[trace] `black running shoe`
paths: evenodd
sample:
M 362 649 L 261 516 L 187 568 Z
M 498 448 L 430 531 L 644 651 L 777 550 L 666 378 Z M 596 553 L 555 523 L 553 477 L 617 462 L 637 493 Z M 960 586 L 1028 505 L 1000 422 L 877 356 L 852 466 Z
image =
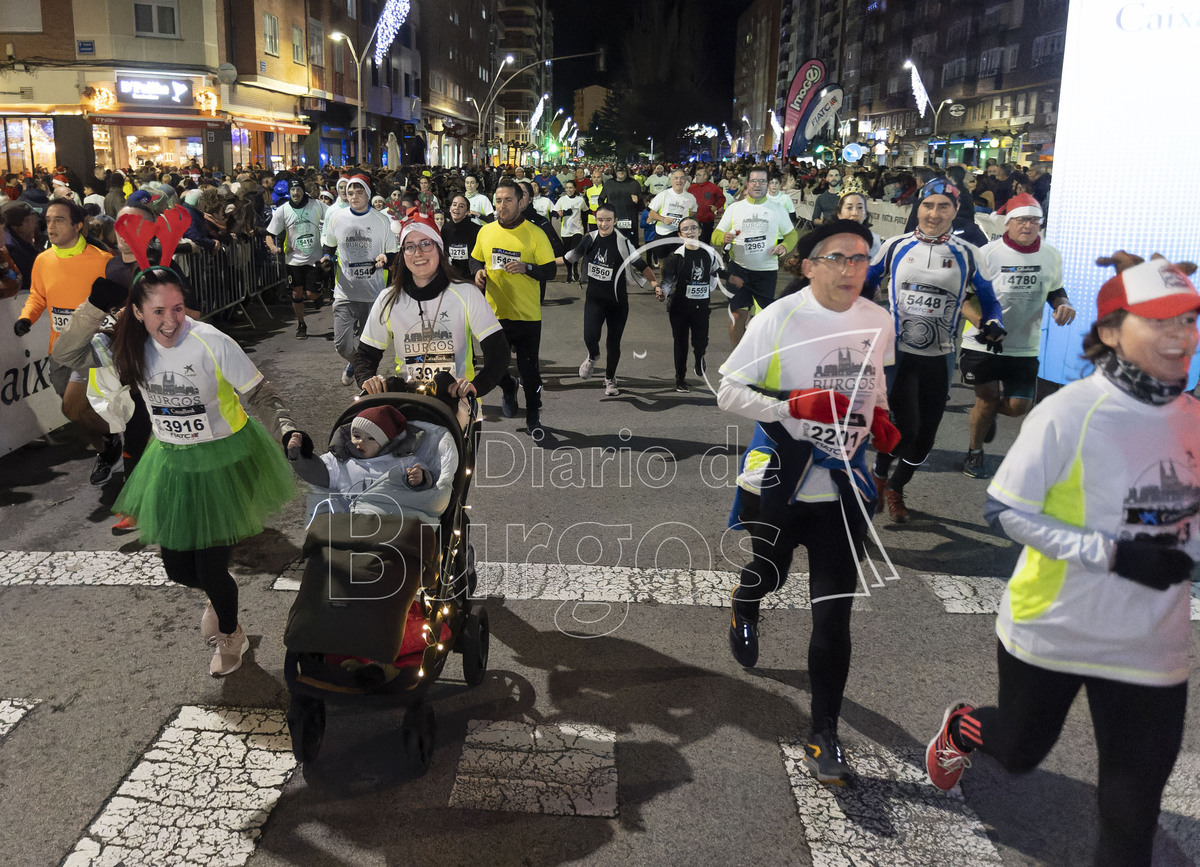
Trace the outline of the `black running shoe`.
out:
M 994 416 L 985 435 L 983 440 L 984 444 L 990 444 L 994 439 L 997 433 L 997 418 Z
M 812 734 L 804 745 L 804 761 L 810 772 L 819 782 L 829 785 L 845 786 L 853 772 L 847 763 L 836 732 L 831 730 Z
M 306 323 L 303 321 L 299 321 L 297 327 L 295 337 L 300 340 L 307 339 L 308 335 Z
M 118 434 L 106 435 L 90 476 L 90 484 L 94 486 L 103 485 L 109 481 L 115 473 L 123 470 L 122 437 Z
M 759 653 L 758 626 L 760 618 L 757 612 L 750 613 L 748 604 L 735 599 L 731 601 L 732 617 L 729 633 L 729 641 L 732 654 L 736 661 L 743 666 L 748 668 L 756 666 Z
M 518 410 L 517 393 L 517 384 L 514 382 L 511 387 L 505 387 L 502 383 L 501 387 L 502 393 L 501 411 L 504 417 L 511 418 L 515 416 Z
M 703 378 L 706 370 L 706 363 L 705 356 L 698 356 L 695 361 L 695 372 L 697 376 Z

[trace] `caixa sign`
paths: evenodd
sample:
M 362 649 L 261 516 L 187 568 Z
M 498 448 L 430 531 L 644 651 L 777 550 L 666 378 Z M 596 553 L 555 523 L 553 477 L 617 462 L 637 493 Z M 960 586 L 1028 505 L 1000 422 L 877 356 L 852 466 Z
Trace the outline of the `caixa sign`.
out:
M 192 83 L 189 79 L 177 79 L 150 77 L 137 78 L 116 76 L 116 94 L 118 103 L 140 105 L 151 105 L 165 107 L 193 107 L 194 103 Z

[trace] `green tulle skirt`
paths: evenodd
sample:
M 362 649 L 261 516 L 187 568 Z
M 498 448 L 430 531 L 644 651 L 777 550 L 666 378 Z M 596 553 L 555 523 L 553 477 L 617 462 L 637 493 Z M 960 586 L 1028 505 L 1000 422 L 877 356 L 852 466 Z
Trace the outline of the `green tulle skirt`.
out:
M 169 444 L 153 439 L 127 481 L 112 510 L 136 518 L 142 542 L 178 550 L 192 550 L 232 544 L 261 532 L 263 518 L 277 511 L 297 493 L 293 474 L 281 448 L 258 422 L 250 418 L 239 432 L 218 440 L 190 445 Z

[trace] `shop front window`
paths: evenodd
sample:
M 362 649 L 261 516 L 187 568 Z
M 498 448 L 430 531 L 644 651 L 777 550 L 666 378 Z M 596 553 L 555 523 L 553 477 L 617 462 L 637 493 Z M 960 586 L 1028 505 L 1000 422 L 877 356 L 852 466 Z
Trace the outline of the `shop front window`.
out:
M 32 118 L 30 122 L 30 128 L 34 165 L 52 168 L 57 165 L 55 151 L 53 122 L 51 118 Z
M 8 120 L 6 124 L 7 140 L 8 170 L 12 172 L 19 172 L 28 170 L 32 168 L 28 139 L 28 125 L 26 119 Z
M 116 168 L 116 163 L 112 148 L 112 137 L 109 129 L 106 125 L 95 124 L 92 129 L 95 158 L 97 166 L 108 168 Z

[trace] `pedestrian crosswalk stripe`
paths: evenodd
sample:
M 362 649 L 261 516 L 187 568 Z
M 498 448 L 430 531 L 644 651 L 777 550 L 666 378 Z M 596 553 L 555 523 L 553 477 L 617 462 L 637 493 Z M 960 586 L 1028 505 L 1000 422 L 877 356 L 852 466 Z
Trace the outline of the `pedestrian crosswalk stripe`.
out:
M 477 597 L 500 597 L 508 599 L 621 603 L 641 603 L 727 607 L 732 590 L 738 585 L 739 573 L 730 571 L 637 568 L 605 566 L 482 562 L 477 565 L 478 580 Z M 807 573 L 792 573 L 782 589 L 763 600 L 762 609 L 807 609 L 811 607 Z M 273 586 L 275 590 L 298 591 L 304 568 L 303 563 L 297 561 L 284 570 Z M 870 600 L 864 595 L 856 595 L 852 604 L 855 611 L 871 611 Z
M 813 867 L 875 867 L 919 867 L 946 862 L 948 853 L 954 853 L 953 863 L 976 865 L 1002 864 L 1001 859 L 979 819 L 966 804 L 960 790 L 941 792 L 926 780 L 921 750 L 895 752 L 876 744 L 843 741 L 848 761 L 857 774 L 849 787 L 826 786 L 813 779 L 803 762 L 803 743 L 780 741 L 785 767 L 809 845 Z
M 69 586 L 73 585 L 108 586 L 161 586 L 171 583 L 165 573 L 160 555 L 156 552 L 86 551 L 42 552 L 0 551 L 0 586 L 45 585 Z
M 450 807 L 575 816 L 616 816 L 618 812 L 617 772 L 615 761 L 615 732 L 591 724 L 565 723 L 550 725 L 510 721 L 471 720 L 450 798 Z
M 1007 579 L 1002 578 L 940 574 L 923 574 L 919 576 L 938 597 L 947 613 L 956 614 L 997 614 Z M 1200 620 L 1200 585 L 1191 584 L 1190 619 L 1194 621 Z
M 17 699 L 0 699 L 0 742 L 4 739 L 16 726 L 26 714 L 38 704 L 39 700 Z
M 161 866 L 205 864 L 242 865 L 252 856 L 263 826 L 296 765 L 283 711 L 271 709 L 183 706 L 100 811 L 74 849 L 63 862 L 63 867 L 90 865 L 152 864 Z

